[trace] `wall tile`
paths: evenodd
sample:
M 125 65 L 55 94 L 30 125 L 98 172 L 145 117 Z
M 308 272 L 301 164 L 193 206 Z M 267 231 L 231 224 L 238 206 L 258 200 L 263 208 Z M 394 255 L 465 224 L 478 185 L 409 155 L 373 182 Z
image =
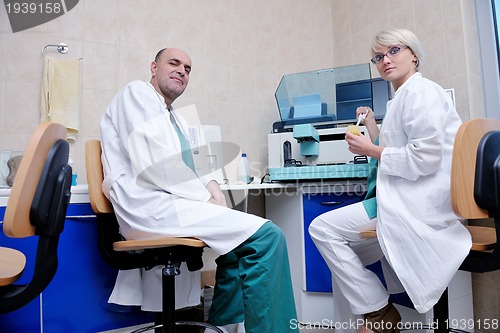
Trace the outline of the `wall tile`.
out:
M 239 104 L 255 104 L 255 92 L 256 74 L 251 66 L 246 66 L 236 65 L 231 67 L 231 77 L 232 93 L 232 97 L 231 102 Z
M 468 28 L 471 28 L 476 29 L 477 27 L 477 19 L 475 7 L 475 1 L 473 0 L 458 0 L 460 1 L 460 5 L 463 21 L 463 25 Z M 454 5 L 456 5 L 456 1 L 450 0 L 445 0 L 448 2 L 446 2 L 450 7 Z
M 113 46 L 88 42 L 84 42 L 83 56 L 83 60 L 82 64 L 83 68 L 83 79 L 82 88 L 88 88 L 110 90 L 116 90 L 116 75 L 117 71 L 116 67 L 117 57 L 117 49 Z
M 26 147 L 27 144 L 31 135 L 31 133 L 27 134 L 18 133 L 14 134 L 4 133 L 6 134 L 2 134 L 2 138 L 3 150 L 9 150 L 13 152 L 23 152 Z M 31 132 L 36 128 L 36 124 L 35 126 L 31 127 L 30 128 Z
M 228 31 L 230 38 L 231 44 L 243 44 L 241 43 L 254 44 L 254 28 L 253 30 L 254 22 L 252 15 L 243 16 L 239 11 L 236 11 L 231 5 L 230 27 L 231 27 Z M 251 8 L 248 9 L 251 11 Z
M 109 91 L 84 88 L 86 89 L 82 89 L 82 105 L 81 128 L 79 135 L 79 137 L 84 136 L 88 136 L 99 137 L 99 127 L 102 117 L 106 111 L 107 107 L 112 100 L 116 93 L 115 91 Z
M 255 31 L 260 32 L 275 33 L 276 29 L 276 13 L 274 5 L 267 0 L 252 0 L 253 8 L 252 14 L 255 21 Z
M 482 92 L 482 79 L 480 76 L 469 74 L 469 80 L 468 82 L 469 86 L 468 103 L 469 109 L 468 109 L 471 119 L 476 118 L 484 118 L 485 114 L 484 98 Z
M 206 6 L 206 16 L 208 20 L 212 22 L 229 23 L 230 19 L 230 6 L 231 0 L 210 0 L 209 6 Z
M 207 67 L 207 100 L 211 102 L 230 102 L 232 94 L 232 80 L 231 82 L 232 73 L 231 66 L 226 67 L 222 71 L 218 63 L 215 63 Z
M 463 27 L 458 27 L 445 32 L 445 36 L 446 40 L 445 45 L 447 63 L 447 67 L 450 78 L 451 77 L 463 74 L 467 71 L 466 61 L 466 53 L 463 35 Z
M 298 1 L 299 8 L 298 6 L 299 13 L 295 21 L 296 26 L 295 29 L 296 33 L 295 37 L 300 40 L 310 40 L 315 38 L 315 36 L 318 32 L 317 25 L 318 27 L 318 18 L 315 11 L 314 6 L 310 6 L 310 3 L 305 1 Z
M 178 4 L 177 0 L 150 0 L 149 3 L 148 20 L 144 23 L 147 27 L 148 31 L 147 35 L 142 37 L 148 40 L 148 44 L 149 50 L 153 56 L 159 50 L 165 47 L 178 47 L 176 37 L 180 30 L 177 28 L 183 20 L 183 17 L 179 15 L 169 15 L 169 13 L 179 13 Z M 167 13 L 164 15 L 158 15 L 158 13 Z
M 13 82 L 36 83 L 40 85 L 43 66 L 43 58 L 41 51 L 46 43 L 46 38 L 37 34 L 21 34 L 7 34 L 5 60 L 5 80 Z
M 2 131 L 3 134 L 25 135 L 29 136 L 35 128 L 40 122 L 40 84 L 33 84 L 17 82 L 10 82 L 6 81 L 4 89 L 4 121 Z M 10 149 L 8 146 L 6 149 Z
M 131 80 L 138 80 L 149 81 L 150 77 L 150 65 L 153 59 L 148 57 L 148 52 L 144 49 L 124 47 L 118 50 L 118 56 L 116 70 L 116 88 L 119 89 Z
M 468 83 L 470 79 L 466 74 L 463 74 L 449 79 L 449 84 L 442 86 L 445 88 L 455 88 L 456 108 L 458 113 L 463 122 L 473 118 L 477 118 L 478 117 L 471 114 L 472 111 L 469 106 L 470 102 L 470 96 L 473 94 L 470 90 L 470 86 Z M 481 112 L 483 110 L 475 110 Z
M 1 80 L 0 81 L 0 151 L 4 147 L 2 134 L 4 134 L 3 127 L 4 129 L 4 116 L 5 114 L 4 109 L 5 111 L 4 104 L 4 93 L 5 81 Z
M 110 44 L 115 45 L 117 41 L 118 30 L 117 19 L 117 0 L 85 0 L 84 25 L 84 40 L 88 42 L 93 42 Z
M 353 36 L 352 47 L 349 55 L 351 59 L 351 63 L 348 65 L 354 64 L 369 63 L 371 58 L 371 46 L 375 32 L 370 28 L 365 29 L 361 30 Z M 347 54 L 350 50 L 346 49 L 341 51 Z
M 450 30 L 454 28 L 461 27 L 464 25 L 462 14 L 462 10 L 463 6 L 456 6 L 456 0 L 442 0 L 442 11 L 444 27 L 445 30 Z
M 422 73 L 428 78 L 435 81 L 440 81 L 448 78 L 448 70 L 447 59 L 448 55 L 446 51 L 445 44 L 445 37 L 443 33 L 439 33 L 433 37 L 426 39 L 421 39 L 422 46 L 425 52 L 423 61 L 422 62 Z M 420 36 L 417 37 L 421 38 Z
M 231 55 L 230 50 L 232 39 L 231 41 L 230 25 L 225 23 L 215 23 L 215 22 L 206 26 L 205 36 L 207 43 L 206 53 L 207 61 L 212 62 L 226 63 L 227 64 L 231 62 Z M 225 50 L 222 53 L 221 50 Z
M 7 33 L 1 33 L 0 31 L 0 82 L 4 81 L 5 79 L 5 72 L 7 65 L 6 59 L 7 39 Z M 0 110 L 1 108 L 1 102 L 0 104 Z
M 0 6 L 0 33 L 12 33 L 12 28 L 11 28 L 9 19 L 7 13 L 6 7 L 4 6 Z
M 149 18 L 149 9 L 147 1 L 143 0 L 144 1 L 118 3 L 116 24 L 118 28 L 118 45 L 125 47 L 132 47 L 140 49 L 147 49 L 147 45 L 148 39 L 146 37 L 149 31 L 148 26 L 145 22 L 147 22 Z
M 184 19 L 195 23 L 204 22 L 207 18 L 206 14 L 207 10 L 206 11 L 207 6 L 213 6 L 210 2 L 207 4 L 207 0 L 182 0 L 178 2 L 179 12 Z
M 286 37 L 277 35 L 276 48 L 277 56 L 276 60 L 277 72 L 280 79 L 282 75 L 292 73 L 297 71 L 298 65 L 298 50 L 302 45 L 292 37 Z
M 316 60 L 317 58 L 317 52 L 316 47 L 317 43 L 313 40 L 301 40 L 299 43 L 300 45 L 298 49 L 297 48 L 298 65 L 295 72 L 303 72 L 318 69 L 318 65 Z
M 405 28 L 414 32 L 416 32 L 416 27 L 415 16 L 413 11 L 413 7 L 411 2 L 406 2 L 402 1 L 397 3 L 401 4 L 398 9 L 391 12 L 390 17 L 390 26 L 393 27 Z
M 278 47 L 276 41 L 276 35 L 263 31 L 258 31 L 255 35 L 255 46 L 253 60 L 248 63 L 252 66 L 255 73 L 255 85 L 256 89 L 255 102 L 258 107 L 266 105 L 275 105 L 274 93 L 278 84 L 278 78 L 279 74 L 277 65 L 280 61 L 278 60 Z
M 300 25 L 298 20 L 301 14 L 297 5 L 296 5 L 299 0 L 276 0 L 273 1 L 276 20 L 275 25 L 277 35 L 282 37 L 287 36 L 291 38 L 296 37 L 296 31 Z
M 416 22 L 425 22 L 425 24 L 418 24 L 415 32 L 422 41 L 432 38 L 437 35 L 442 35 L 444 31 L 444 25 L 442 19 L 442 10 L 441 1 L 431 0 L 419 0 L 414 2 L 414 12 Z
M 367 24 L 372 20 L 366 1 L 360 0 L 354 0 L 350 1 L 349 12 L 351 19 L 351 24 L 350 26 L 351 30 L 351 34 L 354 35 L 358 33 L 362 30 L 366 28 Z M 335 10 L 335 5 L 333 9 Z
M 61 41 L 66 42 L 66 39 L 72 39 L 81 41 L 83 39 L 84 25 L 84 18 L 85 6 L 84 1 L 80 1 L 77 6 L 72 9 L 63 15 L 41 26 L 47 34 L 49 36 L 55 36 L 63 39 Z
M 465 39 L 465 53 L 467 61 L 467 71 L 475 75 L 481 75 L 481 66 L 480 59 L 479 42 L 477 38 L 478 30 L 470 27 L 465 27 L 463 32 Z
M 317 59 L 318 69 L 322 69 L 329 68 L 333 67 L 334 46 L 330 43 L 321 43 L 321 44 L 317 46 L 318 51 L 317 54 Z

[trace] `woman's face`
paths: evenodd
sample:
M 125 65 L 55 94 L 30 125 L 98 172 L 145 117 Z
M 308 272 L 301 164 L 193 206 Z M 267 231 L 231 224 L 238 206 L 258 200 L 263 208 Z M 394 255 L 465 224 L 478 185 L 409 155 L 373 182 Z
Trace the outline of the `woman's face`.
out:
M 382 57 L 380 62 L 376 64 L 377 69 L 382 78 L 391 82 L 396 91 L 410 76 L 416 73 L 416 63 L 417 59 L 410 48 L 405 46 L 393 45 L 388 46 L 383 46 L 375 50 L 375 55 L 374 59 Z

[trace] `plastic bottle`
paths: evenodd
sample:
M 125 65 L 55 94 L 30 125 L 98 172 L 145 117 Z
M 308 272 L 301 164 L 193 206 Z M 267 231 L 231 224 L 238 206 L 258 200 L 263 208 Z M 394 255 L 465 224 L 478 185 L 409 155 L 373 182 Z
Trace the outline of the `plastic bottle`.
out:
M 77 175 L 76 168 L 74 164 L 74 161 L 71 155 L 71 153 L 68 158 L 68 164 L 72 169 L 72 186 L 76 186 L 77 184 Z
M 239 162 L 238 171 L 239 181 L 249 185 L 250 181 L 250 168 L 246 153 L 242 153 L 241 158 Z

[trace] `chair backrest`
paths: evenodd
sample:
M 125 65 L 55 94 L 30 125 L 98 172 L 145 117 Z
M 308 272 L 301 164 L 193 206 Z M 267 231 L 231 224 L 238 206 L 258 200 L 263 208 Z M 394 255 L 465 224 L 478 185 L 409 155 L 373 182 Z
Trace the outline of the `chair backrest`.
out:
M 467 219 L 484 219 L 494 217 L 495 228 L 483 227 L 478 231 L 478 227 L 471 226 L 468 230 L 476 230 L 476 238 L 486 239 L 488 243 L 492 244 L 492 248 L 488 247 L 489 251 L 485 252 L 472 250 L 461 265 L 460 269 L 472 272 L 488 272 L 500 269 L 500 243 L 496 241 L 500 238 L 500 220 L 498 216 L 490 214 L 499 206 L 496 202 L 491 206 L 488 202 L 490 198 L 489 194 L 479 192 L 496 190 L 497 183 L 486 186 L 481 185 L 484 181 L 483 166 L 492 167 L 498 157 L 492 160 L 489 155 L 495 155 L 500 151 L 484 145 L 485 139 L 493 134 L 497 136 L 500 129 L 500 120 L 482 118 L 468 121 L 462 124 L 457 133 L 454 145 L 451 178 L 451 198 L 453 210 L 459 215 Z
M 454 212 L 463 217 L 469 219 L 480 219 L 489 217 L 488 211 L 478 206 L 474 197 L 474 186 L 477 150 L 480 142 L 486 133 L 496 130 L 500 130 L 500 120 L 481 118 L 471 120 L 463 123 L 460 127 L 457 133 L 454 144 L 452 165 L 451 178 L 451 199 Z
M 36 256 L 34 263 L 34 271 L 30 281 L 23 285 L 12 285 L 4 286 L 10 291 L 0 293 L 0 314 L 16 310 L 32 301 L 46 288 L 56 273 L 58 263 L 57 252 L 59 237 L 64 228 L 65 217 L 71 194 L 71 181 L 72 175 L 71 168 L 68 164 L 69 150 L 66 128 L 62 125 L 50 122 L 44 122 L 36 128 L 27 145 L 15 177 L 5 213 L 3 230 L 7 236 L 19 238 L 38 235 Z
M 145 252 L 140 253 L 143 255 L 137 255 L 127 252 L 122 252 L 114 251 L 114 243 L 123 240 L 119 230 L 119 225 L 116 218 L 111 202 L 107 199 L 102 190 L 102 186 L 104 175 L 101 156 L 102 150 L 100 141 L 94 139 L 86 142 L 85 149 L 86 170 L 90 202 L 91 206 L 97 217 L 98 237 L 98 249 L 102 258 L 107 264 L 116 269 L 124 270 L 141 267 L 145 261 L 143 259 Z
M 113 213 L 113 209 L 112 205 L 102 192 L 102 185 L 104 178 L 101 156 L 102 152 L 101 145 L 99 140 L 90 140 L 86 142 L 85 151 L 86 168 L 88 188 L 91 206 L 93 210 L 96 214 Z
M 30 220 L 31 207 L 34 199 L 49 152 L 58 140 L 66 141 L 67 131 L 65 127 L 59 124 L 51 122 L 44 122 L 37 127 L 33 133 L 29 141 L 25 150 L 14 181 L 8 201 L 4 219 L 3 230 L 6 235 L 12 237 L 27 237 L 35 235 L 36 227 Z M 59 152 L 66 155 L 66 163 L 69 150 Z

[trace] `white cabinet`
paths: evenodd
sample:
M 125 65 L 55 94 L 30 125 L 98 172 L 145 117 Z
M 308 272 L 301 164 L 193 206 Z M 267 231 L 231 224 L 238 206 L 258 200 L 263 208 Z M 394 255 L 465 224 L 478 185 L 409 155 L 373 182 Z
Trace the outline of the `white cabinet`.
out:
M 364 196 L 364 187 L 358 183 L 349 184 L 348 181 L 329 186 L 305 185 L 293 191 L 289 189 L 286 193 L 266 195 L 266 216 L 282 229 L 286 237 L 298 319 L 301 323 L 320 322 L 326 320 L 333 320 L 333 310 L 331 277 L 329 269 L 314 245 L 308 233 L 308 227 L 314 218 L 324 212 L 360 201 Z

